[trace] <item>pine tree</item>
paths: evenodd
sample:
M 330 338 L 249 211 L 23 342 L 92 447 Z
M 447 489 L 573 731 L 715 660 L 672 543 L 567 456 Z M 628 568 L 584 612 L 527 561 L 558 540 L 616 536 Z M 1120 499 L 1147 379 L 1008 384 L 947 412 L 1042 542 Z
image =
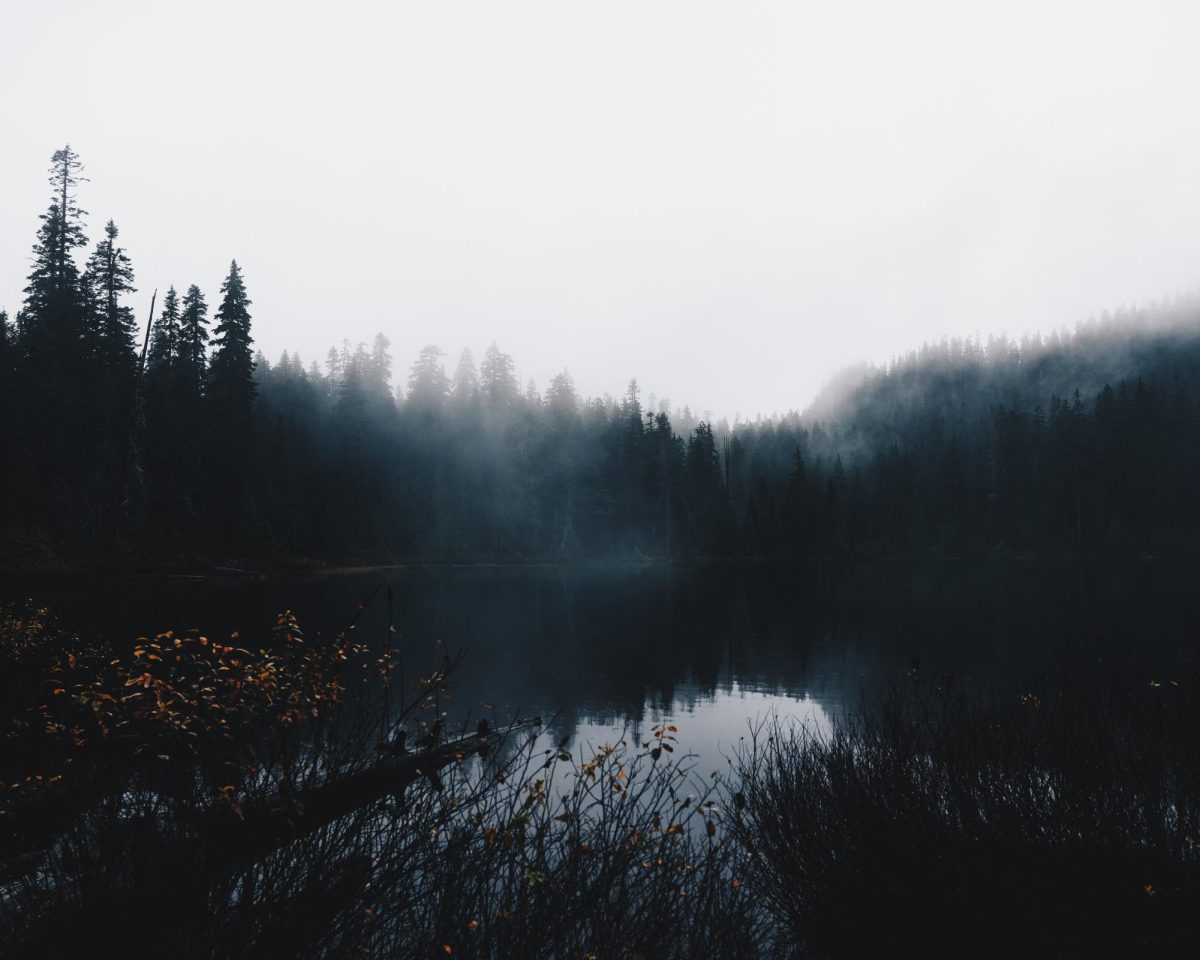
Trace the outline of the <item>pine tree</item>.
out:
M 631 422 L 636 424 L 639 433 L 641 429 L 642 407 L 640 399 L 641 389 L 636 378 L 632 378 L 629 383 L 621 406 L 622 412 Z
M 9 321 L 7 311 L 0 309 L 0 377 L 6 381 L 10 374 L 10 366 L 12 361 L 13 345 L 13 331 Z
M 248 309 L 252 302 L 247 296 L 242 274 L 235 260 L 231 264 L 230 273 L 220 288 L 223 298 L 216 314 L 214 349 L 209 371 L 208 392 L 218 417 L 225 417 L 248 427 L 251 407 L 256 393 L 256 386 L 253 378 L 255 365 L 250 332 L 251 318 Z
M 480 377 L 483 396 L 493 405 L 501 406 L 513 403 L 518 396 L 519 390 L 514 371 L 514 362 L 511 356 L 501 352 L 494 341 L 486 351 L 484 360 L 480 368 Z
M 85 278 L 91 312 L 91 337 L 97 356 L 105 371 L 117 377 L 132 376 L 135 360 L 134 345 L 136 325 L 131 307 L 121 303 L 121 297 L 134 291 L 132 266 L 126 252 L 116 244 L 118 230 L 114 222 L 110 219 L 105 227 L 105 236 L 97 245 L 88 262 Z
M 85 214 L 76 201 L 75 190 L 81 179 L 82 164 L 69 145 L 53 154 L 49 179 L 54 191 L 48 211 L 40 216 L 42 222 L 33 251 L 33 268 L 29 276 L 21 322 L 22 348 L 28 359 L 30 384 L 35 391 L 78 390 L 84 373 L 86 325 L 82 284 L 73 253 L 87 243 L 81 220 Z
M 216 529 L 221 531 L 226 543 L 233 545 L 243 544 L 248 530 L 252 538 L 259 521 L 256 504 L 249 487 L 254 465 L 252 408 L 257 391 L 249 300 L 239 265 L 233 260 L 228 275 L 221 288 L 222 300 L 215 314 L 214 349 L 209 364 L 205 401 L 208 412 L 208 464 L 213 470 L 206 485 L 206 492 L 211 498 Z
M 410 404 L 426 409 L 440 407 L 446 400 L 449 389 L 449 382 L 441 362 L 444 353 L 438 346 L 426 345 L 420 352 L 417 360 L 413 365 L 410 373 L 408 399 Z
M 331 347 L 326 356 L 327 379 L 329 386 L 330 396 L 335 398 L 338 394 L 345 375 L 342 353 L 335 347 Z
M 548 409 L 554 417 L 564 419 L 574 416 L 577 411 L 578 403 L 578 396 L 571 376 L 566 369 L 551 379 L 545 398 L 545 403 Z
M 689 508 L 693 525 L 692 536 L 692 548 L 707 553 L 717 545 L 721 531 L 722 513 L 722 501 L 721 464 L 711 424 L 702 420 L 696 427 L 688 440 L 686 450 L 686 466 Z
M 148 356 L 148 365 L 150 373 L 156 376 L 169 376 L 177 371 L 179 364 L 181 345 L 181 321 L 178 295 L 173 285 L 168 288 L 163 301 L 163 309 L 153 331 Z
M 367 386 L 370 393 L 377 399 L 392 399 L 390 383 L 392 375 L 392 358 L 389 351 L 391 344 L 389 339 L 382 333 L 377 333 L 374 339 L 368 365 Z
M 193 284 L 188 289 L 184 297 L 180 318 L 178 359 L 180 379 L 188 396 L 194 401 L 203 397 L 206 379 L 208 331 L 207 326 L 207 306 L 204 296 L 198 287 Z
M 467 403 L 473 401 L 479 396 L 480 384 L 478 372 L 474 363 L 472 353 L 468 348 L 464 348 L 460 355 L 455 371 L 451 387 L 451 395 L 457 403 Z

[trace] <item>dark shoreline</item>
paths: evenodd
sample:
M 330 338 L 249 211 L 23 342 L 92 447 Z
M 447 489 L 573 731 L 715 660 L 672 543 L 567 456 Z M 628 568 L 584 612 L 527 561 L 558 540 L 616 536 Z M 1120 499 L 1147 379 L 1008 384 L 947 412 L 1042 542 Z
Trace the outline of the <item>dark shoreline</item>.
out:
M 35 581 L 44 578 L 67 578 L 98 577 L 122 580 L 151 579 L 187 580 L 260 579 L 323 577 L 387 571 L 474 568 L 519 569 L 608 570 L 735 568 L 785 569 L 834 565 L 843 567 L 939 564 L 1125 564 L 1141 564 L 1159 562 L 1200 563 L 1200 556 L 1189 554 L 1176 555 L 1107 553 L 1041 552 L 1013 552 L 997 551 L 955 555 L 883 555 L 776 557 L 724 556 L 669 558 L 598 558 L 522 560 L 458 559 L 390 559 L 288 562 L 236 560 L 188 564 L 156 563 L 143 560 L 127 563 L 67 564 L 31 567 L 0 566 L 0 577 Z

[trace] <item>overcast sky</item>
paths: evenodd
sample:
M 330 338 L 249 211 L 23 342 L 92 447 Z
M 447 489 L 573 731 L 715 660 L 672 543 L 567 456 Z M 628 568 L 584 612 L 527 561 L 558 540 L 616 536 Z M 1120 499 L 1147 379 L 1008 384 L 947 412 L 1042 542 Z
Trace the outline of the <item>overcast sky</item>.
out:
M 494 338 L 540 386 L 565 365 L 585 393 L 621 392 L 632 375 L 657 395 L 730 417 L 804 407 L 827 376 L 854 360 L 881 360 L 932 337 L 1070 326 L 1106 309 L 1196 289 L 1200 274 L 1200 4 L 1193 2 L 901 2 L 664 2 L 361 2 L 3 0 L 0 67 L 0 306 L 19 307 L 51 152 L 69 140 L 88 168 L 81 196 L 92 240 L 112 216 L 137 269 L 139 318 L 155 286 L 200 284 L 212 304 L 231 257 L 245 267 L 258 345 L 273 359 L 284 347 L 321 360 L 331 343 L 389 335 L 400 379 L 423 343 L 442 345 L 450 369 L 463 345 L 479 354 Z

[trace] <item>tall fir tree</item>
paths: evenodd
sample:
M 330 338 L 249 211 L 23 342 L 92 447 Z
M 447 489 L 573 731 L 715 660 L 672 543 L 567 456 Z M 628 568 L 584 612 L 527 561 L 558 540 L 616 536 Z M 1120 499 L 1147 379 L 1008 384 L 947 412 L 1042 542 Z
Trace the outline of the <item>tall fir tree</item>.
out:
M 54 192 L 47 212 L 40 216 L 41 224 L 33 250 L 33 267 L 28 277 L 20 327 L 23 351 L 27 357 L 30 386 L 36 393 L 42 390 L 64 394 L 78 388 L 84 378 L 86 321 L 84 313 L 84 290 L 73 252 L 87 244 L 82 222 L 86 212 L 78 206 L 75 191 L 81 179 L 82 163 L 68 145 L 53 154 L 49 180 Z
M 494 341 L 486 351 L 484 360 L 480 368 L 480 377 L 482 392 L 489 403 L 498 406 L 514 403 L 520 393 L 514 370 L 514 362 L 511 356 L 501 351 Z
M 132 265 L 117 241 L 119 231 L 111 218 L 105 226 L 104 234 L 89 259 L 83 278 L 93 394 L 89 401 L 99 420 L 94 434 L 98 447 L 92 461 L 92 483 L 99 509 L 95 511 L 97 540 L 103 552 L 114 548 L 130 520 L 131 484 L 140 480 L 140 415 L 135 410 L 135 390 L 136 356 L 134 352 L 135 322 L 132 309 L 121 301 L 134 290 Z
M 561 420 L 569 419 L 576 414 L 578 406 L 578 395 L 572 378 L 568 371 L 564 370 L 552 378 L 545 397 L 545 403 L 548 409 L 555 418 Z
M 10 374 L 10 365 L 12 361 L 13 345 L 13 328 L 9 321 L 7 311 L 0 309 L 0 379 L 6 380 Z
M 427 345 L 421 349 L 417 360 L 412 366 L 408 381 L 408 401 L 410 405 L 423 409 L 433 409 L 441 407 L 447 398 L 449 389 L 449 382 L 440 359 L 445 355 L 440 348 L 434 345 Z
M 254 377 L 255 362 L 252 350 L 251 319 L 248 309 L 252 302 L 248 297 L 240 268 L 234 259 L 228 276 L 221 286 L 222 300 L 215 316 L 214 349 L 210 364 L 208 384 L 208 394 L 218 416 L 248 426 L 251 408 L 256 392 Z
M 178 360 L 180 381 L 191 400 L 198 401 L 204 393 L 207 370 L 207 346 L 209 339 L 207 314 L 208 308 L 203 294 L 197 285 L 191 284 L 185 294 L 180 314 Z
M 172 284 L 164 296 L 162 312 L 154 326 L 148 356 L 148 367 L 150 374 L 157 378 L 172 377 L 178 368 L 181 342 L 181 317 L 178 294 Z
M 373 341 L 367 373 L 367 387 L 375 400 L 392 402 L 391 384 L 392 372 L 392 358 L 389 352 L 391 342 L 383 333 L 377 333 Z
M 18 526 L 41 524 L 66 550 L 87 541 L 95 531 L 95 512 L 86 492 L 85 475 L 92 474 L 100 423 L 93 399 L 97 380 L 89 361 L 85 289 L 75 255 L 86 243 L 83 227 L 84 212 L 75 195 L 82 178 L 82 163 L 68 145 L 53 153 L 49 179 L 52 192 L 47 211 L 41 215 L 22 309 L 17 320 L 15 384 L 5 415 L 12 433 L 5 446 L 11 463 L 20 466 L 6 484 L 5 503 Z
M 326 378 L 330 397 L 336 397 L 339 393 L 345 373 L 342 354 L 336 347 L 330 347 L 326 358 L 327 374 Z
M 470 348 L 464 348 L 461 353 L 456 367 L 451 386 L 451 395 L 456 402 L 461 404 L 471 402 L 478 398 L 480 390 L 479 376 Z
M 210 471 L 204 494 L 211 498 L 217 528 L 223 531 L 227 544 L 240 546 L 257 535 L 254 531 L 258 524 L 255 502 L 249 485 L 254 466 L 252 409 L 257 390 L 254 377 L 255 357 L 251 332 L 250 302 L 239 265 L 233 260 L 228 276 L 221 287 L 222 300 L 215 314 L 213 351 L 209 364 L 205 401 L 208 414 L 207 461 Z
M 91 340 L 97 358 L 108 377 L 122 379 L 133 374 L 135 360 L 134 346 L 136 324 L 132 309 L 121 301 L 123 297 L 135 291 L 132 265 L 125 251 L 116 243 L 119 232 L 111 218 L 106 225 L 103 239 L 99 241 L 87 264 L 85 279 L 91 316 Z

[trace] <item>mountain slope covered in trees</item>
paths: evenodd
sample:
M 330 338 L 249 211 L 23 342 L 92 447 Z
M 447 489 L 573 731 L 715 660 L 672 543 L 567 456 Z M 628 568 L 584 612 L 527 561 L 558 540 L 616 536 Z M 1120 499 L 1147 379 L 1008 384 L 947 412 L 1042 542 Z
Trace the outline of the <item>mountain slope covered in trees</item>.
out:
M 581 397 L 564 370 L 544 390 L 517 384 L 514 360 L 492 343 L 479 363 L 464 349 L 449 374 L 440 347 L 424 347 L 402 384 L 395 384 L 388 339 L 330 350 L 323 368 L 285 352 L 274 364 L 253 350 L 251 301 L 242 269 L 233 261 L 213 312 L 199 287 L 166 291 L 148 334 L 140 332 L 130 305 L 135 273 L 112 220 L 81 268 L 85 214 L 76 200 L 80 163 L 69 147 L 53 155 L 51 199 L 39 230 L 23 306 L 12 320 L 0 312 L 0 433 L 8 464 L 0 476 L 0 563 L 10 568 L 101 563 L 201 564 L 233 559 L 278 563 L 416 560 L 610 560 L 954 555 L 989 552 L 1192 553 L 1200 536 L 1200 303 L 1190 300 L 1107 318 L 1049 338 L 947 341 L 838 381 L 805 413 L 717 426 L 643 397 L 636 380 L 619 399 Z

